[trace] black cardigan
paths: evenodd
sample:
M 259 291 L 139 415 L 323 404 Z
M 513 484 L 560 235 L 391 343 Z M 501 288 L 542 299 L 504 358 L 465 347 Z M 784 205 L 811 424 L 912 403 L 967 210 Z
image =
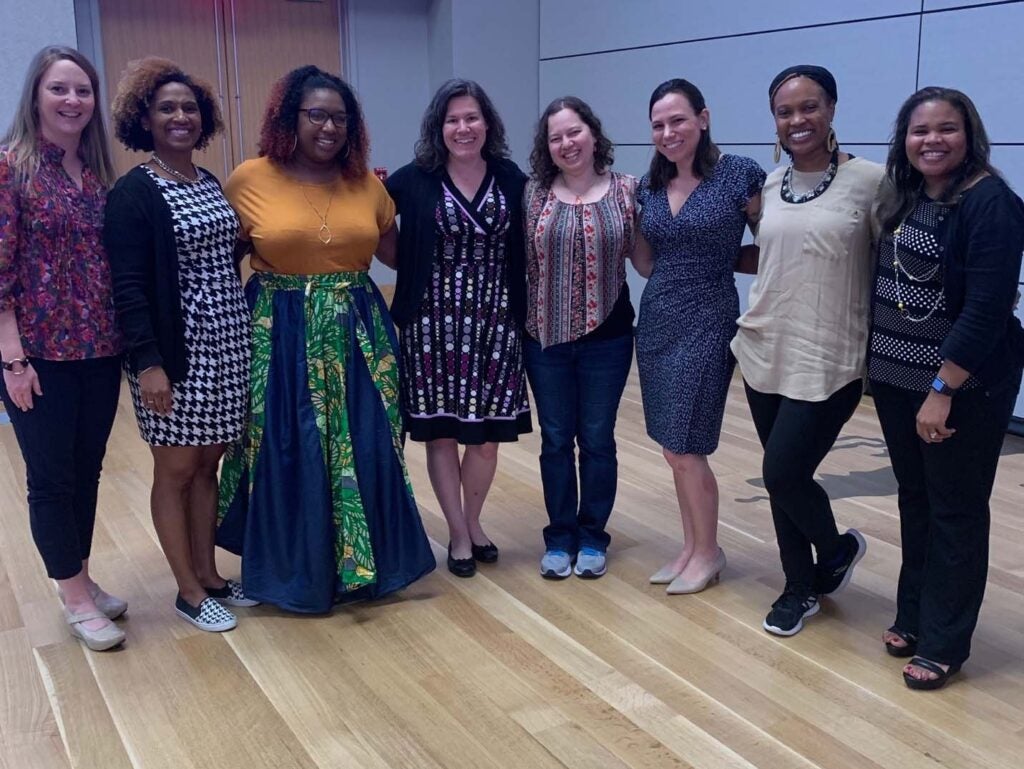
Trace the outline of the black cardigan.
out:
M 1020 275 L 1024 245 L 1024 202 L 999 178 L 992 176 L 983 179 L 963 193 L 943 217 L 938 235 L 943 257 L 943 292 L 948 311 L 955 322 L 940 348 L 941 356 L 964 368 L 990 388 L 1002 383 L 1010 376 L 1018 376 L 1024 357 L 1024 331 L 1012 308 Z
M 140 165 L 122 176 L 108 193 L 105 214 L 104 241 L 111 267 L 115 308 L 128 352 L 128 362 L 134 372 L 138 373 L 152 366 L 162 366 L 171 382 L 180 382 L 185 378 L 188 366 L 178 273 L 178 256 L 171 211 L 158 186 Z
M 421 305 L 433 268 L 435 257 L 436 231 L 435 211 L 442 194 L 441 187 L 443 171 L 432 173 L 425 171 L 413 162 L 397 170 L 387 181 L 386 186 L 401 218 L 397 257 L 397 282 L 391 308 L 392 319 L 400 328 L 410 321 Z M 522 200 L 527 177 L 512 160 L 499 159 L 488 162 L 488 168 L 505 197 L 510 210 L 510 226 L 506 251 L 509 265 L 509 302 L 514 316 L 520 325 L 525 324 L 526 286 Z

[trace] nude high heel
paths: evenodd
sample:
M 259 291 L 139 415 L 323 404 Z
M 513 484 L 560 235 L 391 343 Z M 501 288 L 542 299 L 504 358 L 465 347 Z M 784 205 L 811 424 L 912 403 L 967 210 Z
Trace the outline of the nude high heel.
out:
M 666 593 L 671 595 L 690 594 L 701 592 L 710 585 L 715 584 L 719 581 L 721 571 L 726 567 L 726 556 L 720 547 L 715 560 L 707 573 L 695 579 L 685 580 L 680 576 L 673 579 L 666 590 Z
M 649 584 L 669 584 L 679 576 L 681 569 L 675 568 L 674 564 L 670 563 L 663 567 L 649 578 Z

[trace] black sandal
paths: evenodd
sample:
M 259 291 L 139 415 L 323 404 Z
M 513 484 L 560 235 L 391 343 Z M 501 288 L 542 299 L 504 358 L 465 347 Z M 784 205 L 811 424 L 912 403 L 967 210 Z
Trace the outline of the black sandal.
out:
M 902 630 L 894 625 L 885 632 L 895 635 L 904 642 L 904 646 L 896 645 L 888 641 L 884 642 L 887 653 L 896 658 L 911 657 L 915 655 L 917 646 L 917 639 L 916 635 Z
M 936 690 L 943 687 L 953 675 L 960 670 L 961 664 L 951 664 L 946 671 L 939 664 L 921 657 L 914 656 L 908 664 L 936 674 L 936 679 L 918 679 L 904 672 L 903 676 L 906 684 L 910 689 L 919 690 Z

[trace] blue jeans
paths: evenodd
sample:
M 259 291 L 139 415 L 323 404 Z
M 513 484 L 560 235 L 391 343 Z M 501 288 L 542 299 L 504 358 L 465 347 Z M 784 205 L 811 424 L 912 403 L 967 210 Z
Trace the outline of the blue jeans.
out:
M 528 338 L 524 345 L 526 370 L 533 394 L 541 431 L 542 446 L 540 466 L 546 508 L 550 522 L 543 532 L 546 549 L 574 553 L 583 546 L 605 552 L 611 539 L 604 529 L 613 507 L 617 485 L 617 463 L 614 430 L 618 408 L 633 357 L 632 334 L 606 340 L 569 342 L 542 349 L 539 343 Z M 580 451 L 578 477 L 575 452 L 577 443 Z

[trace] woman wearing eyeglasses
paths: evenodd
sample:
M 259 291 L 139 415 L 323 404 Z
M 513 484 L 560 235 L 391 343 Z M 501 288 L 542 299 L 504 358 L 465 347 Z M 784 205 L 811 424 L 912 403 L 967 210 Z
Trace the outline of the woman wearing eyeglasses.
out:
M 379 181 L 367 170 L 368 138 L 360 107 L 350 87 L 339 78 L 311 65 L 291 71 L 275 86 L 267 106 L 260 138 L 260 157 L 241 164 L 228 180 L 225 192 L 241 219 L 242 247 L 249 250 L 255 275 L 245 289 L 252 312 L 252 361 L 249 422 L 246 437 L 230 449 L 222 472 L 218 544 L 242 555 L 242 580 L 249 597 L 297 612 L 325 612 L 334 603 L 382 596 L 404 587 L 433 569 L 435 565 L 411 491 L 402 450 L 395 337 L 389 313 L 368 272 L 374 252 L 396 237 L 394 205 Z

